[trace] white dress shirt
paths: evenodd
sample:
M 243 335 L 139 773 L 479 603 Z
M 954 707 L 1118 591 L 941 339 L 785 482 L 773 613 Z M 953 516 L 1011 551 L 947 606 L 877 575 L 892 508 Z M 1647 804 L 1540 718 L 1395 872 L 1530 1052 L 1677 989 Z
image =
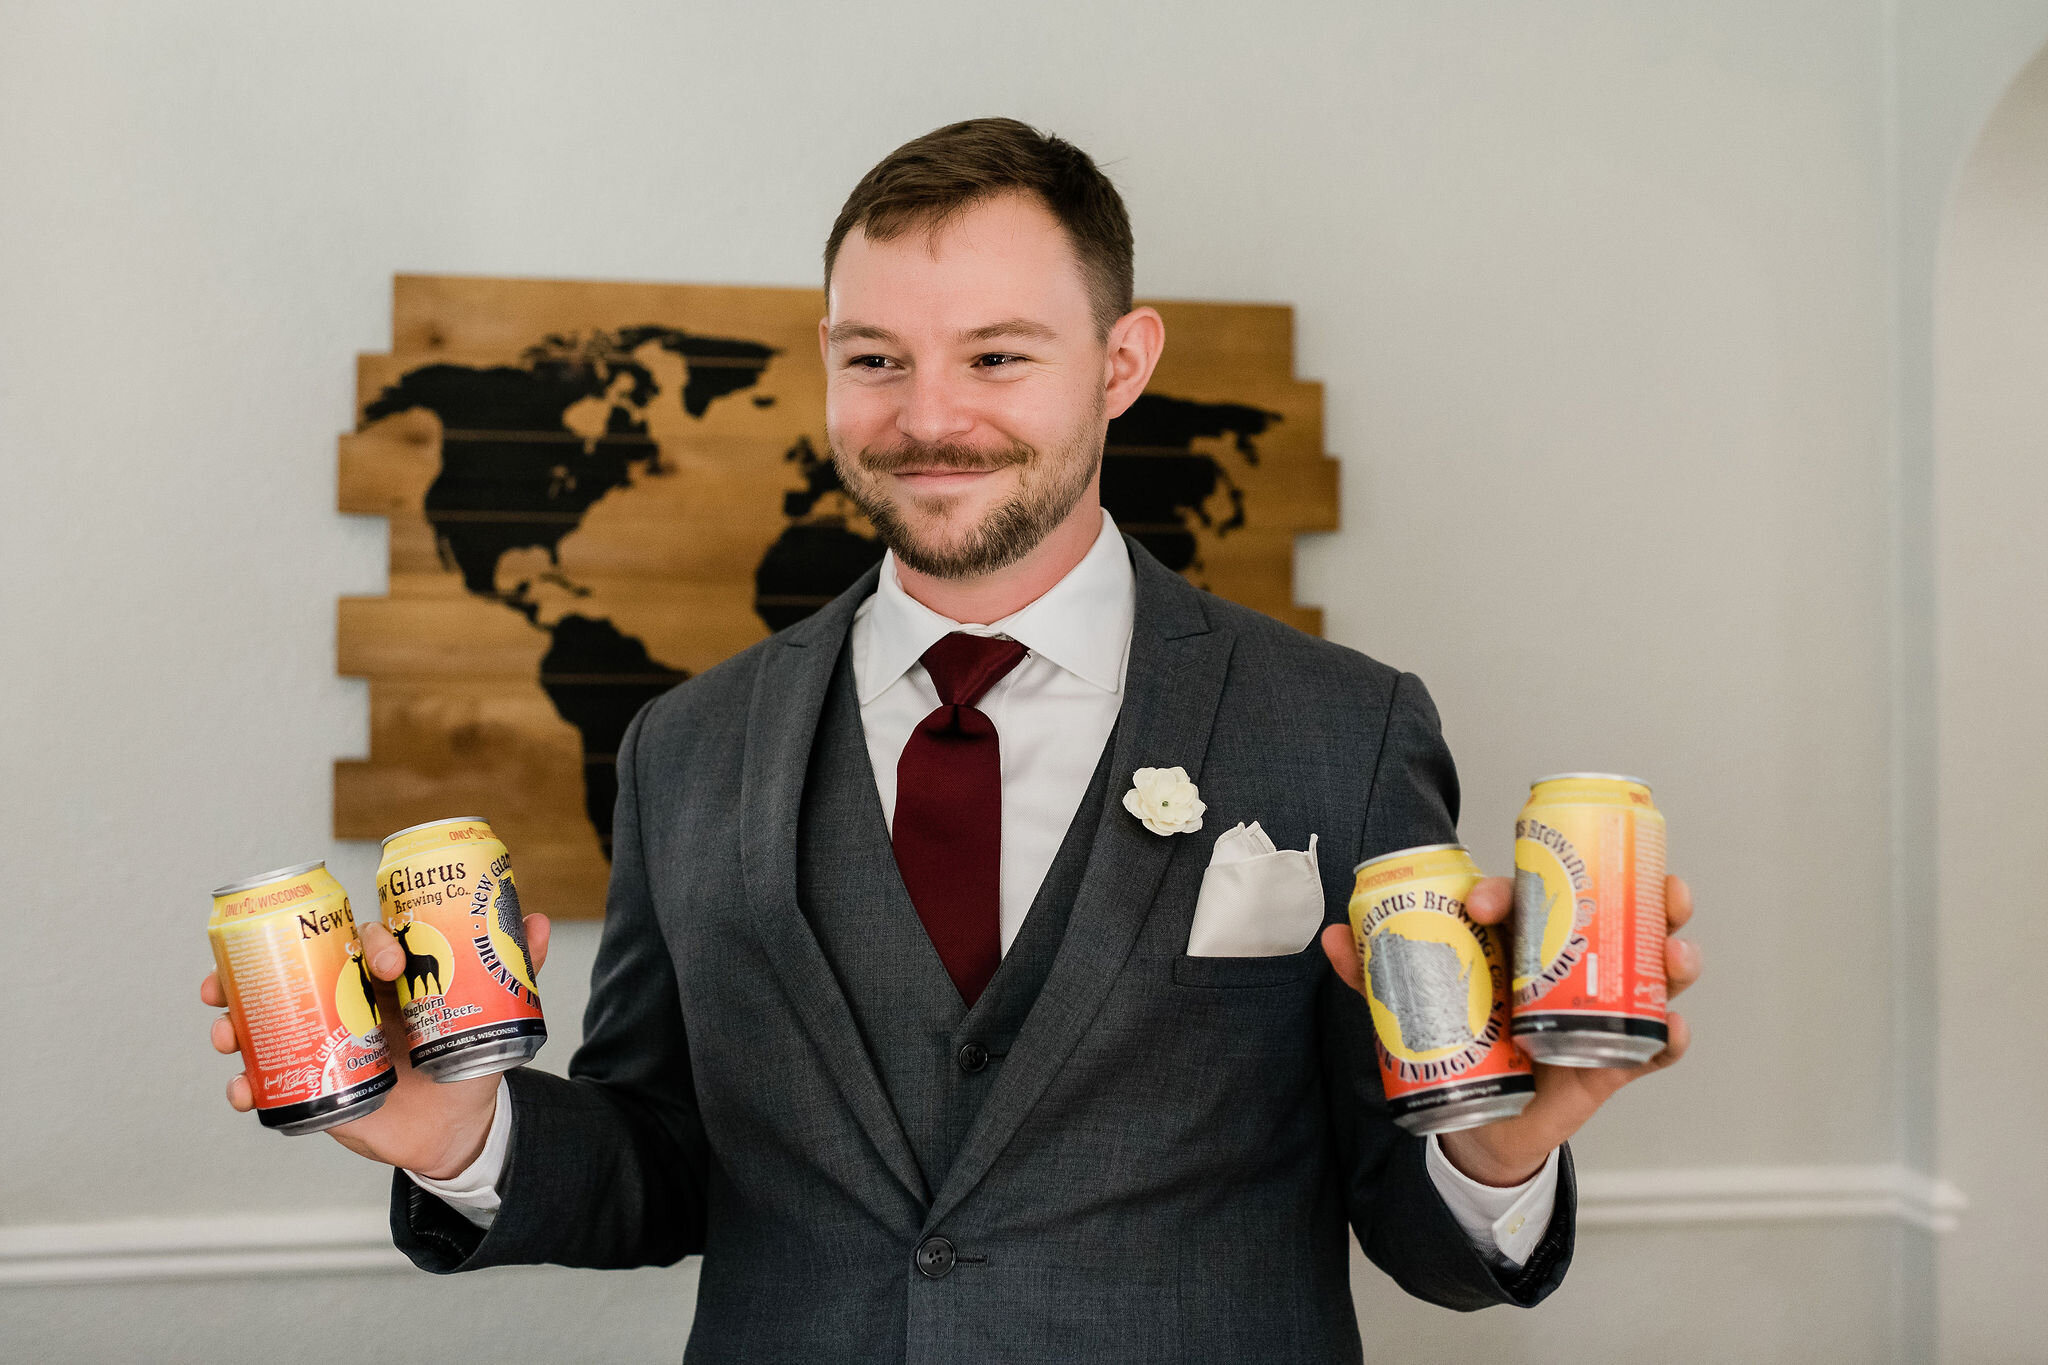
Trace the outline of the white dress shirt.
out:
M 1079 806 L 1120 711 L 1135 613 L 1135 576 L 1121 536 L 1105 510 L 1100 535 L 1080 563 L 1040 598 L 998 622 L 956 623 L 918 602 L 903 589 L 893 554 L 885 556 L 877 591 L 857 608 L 850 637 L 860 715 L 882 807 L 893 828 L 898 760 L 915 726 L 941 703 L 920 658 L 931 645 L 953 631 L 1015 639 L 1030 652 L 977 702 L 998 733 L 1002 797 L 999 942 L 1007 954 Z M 1481 1253 L 1519 1268 L 1548 1228 L 1555 1200 L 1557 1155 L 1522 1186 L 1502 1189 L 1479 1184 L 1454 1169 L 1433 1137 L 1427 1144 L 1426 1169 L 1456 1220 Z M 496 1185 L 506 1157 L 512 1118 L 508 1088 L 501 1082 L 494 1121 L 483 1152 L 467 1170 L 445 1183 L 407 1174 L 480 1226 L 489 1226 L 499 1205 Z
M 877 590 L 857 608 L 850 639 L 861 719 L 882 808 L 893 832 L 898 761 L 915 727 L 942 704 L 920 656 L 950 632 L 1011 638 L 1031 651 L 975 704 L 996 726 L 1001 776 L 1000 944 L 1006 955 L 1083 799 L 1120 709 L 1135 610 L 1135 578 L 1124 543 L 1105 512 L 1102 531 L 1083 560 L 1045 594 L 1009 617 L 988 625 L 956 623 L 916 601 L 901 586 L 893 553 L 885 561 Z

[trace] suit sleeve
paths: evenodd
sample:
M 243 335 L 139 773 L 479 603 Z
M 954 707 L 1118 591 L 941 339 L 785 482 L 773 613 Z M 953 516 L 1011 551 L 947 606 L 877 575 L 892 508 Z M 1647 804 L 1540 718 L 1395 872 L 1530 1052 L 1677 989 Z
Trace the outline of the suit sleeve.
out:
M 1319 1004 L 1330 1120 L 1347 1217 L 1368 1257 L 1408 1293 L 1454 1309 L 1472 1310 L 1503 1302 L 1529 1306 L 1541 1301 L 1561 1282 L 1573 1250 L 1575 1183 L 1569 1150 L 1561 1154 L 1557 1197 L 1550 1229 L 1520 1271 L 1498 1269 L 1483 1258 L 1459 1227 L 1427 1173 L 1425 1142 L 1394 1125 L 1379 1078 L 1369 1009 L 1363 1000 L 1332 973 L 1326 973 Z M 1367 804 L 1358 861 L 1421 845 L 1457 841 L 1457 776 L 1428 693 L 1418 678 L 1404 674 L 1395 683 Z
M 529 1067 L 507 1073 L 513 1110 L 510 1151 L 500 1185 L 502 1204 L 489 1229 L 480 1228 L 396 1171 L 390 1212 L 395 1242 L 418 1266 L 437 1273 L 540 1262 L 604 1269 L 671 1263 L 702 1249 L 708 1150 L 695 1096 L 673 963 L 654 910 L 645 860 L 634 758 L 647 713 L 644 708 L 621 740 L 611 882 L 581 1044 L 564 1079 Z

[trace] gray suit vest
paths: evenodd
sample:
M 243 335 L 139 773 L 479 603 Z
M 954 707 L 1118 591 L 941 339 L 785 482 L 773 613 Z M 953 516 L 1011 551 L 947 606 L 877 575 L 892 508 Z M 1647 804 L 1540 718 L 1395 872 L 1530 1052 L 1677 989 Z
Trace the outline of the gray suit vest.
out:
M 957 992 L 917 915 L 896 867 L 860 718 L 850 648 L 843 650 L 822 711 L 809 764 L 798 831 L 798 901 L 847 999 L 852 1016 L 925 1177 L 928 1191 L 940 1188 L 1053 965 L 1086 868 L 1091 840 L 1106 796 L 1111 738 L 1018 935 L 983 994 L 970 1010 Z

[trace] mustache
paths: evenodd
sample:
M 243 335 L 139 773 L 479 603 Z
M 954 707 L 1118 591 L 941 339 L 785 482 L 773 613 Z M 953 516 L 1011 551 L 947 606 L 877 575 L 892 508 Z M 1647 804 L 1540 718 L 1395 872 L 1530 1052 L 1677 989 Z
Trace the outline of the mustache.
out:
M 1019 443 L 1004 448 L 986 449 L 961 444 L 911 442 L 886 450 L 863 449 L 859 454 L 857 463 L 871 474 L 894 474 L 909 470 L 942 470 L 950 472 L 987 472 L 1028 464 L 1034 455 L 1031 449 Z

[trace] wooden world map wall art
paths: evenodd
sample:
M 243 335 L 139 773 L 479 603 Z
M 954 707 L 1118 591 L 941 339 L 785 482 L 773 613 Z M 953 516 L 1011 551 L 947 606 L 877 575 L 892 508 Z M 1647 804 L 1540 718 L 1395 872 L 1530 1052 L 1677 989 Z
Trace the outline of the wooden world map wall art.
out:
M 357 430 L 340 438 L 339 509 L 390 520 L 389 593 L 339 601 L 338 671 L 370 680 L 370 757 L 335 764 L 335 835 L 372 841 L 407 825 L 457 815 L 485 815 L 513 852 L 527 905 L 566 918 L 601 916 L 608 876 L 616 751 L 626 725 L 645 701 L 824 605 L 882 555 L 871 528 L 843 494 L 824 450 L 824 374 L 816 343 L 818 290 L 400 276 L 395 282 L 392 353 L 358 359 Z M 1315 633 L 1321 618 L 1292 600 L 1292 536 L 1336 527 L 1337 465 L 1322 454 L 1321 386 L 1293 378 L 1291 308 L 1162 301 L 1169 343 L 1149 391 L 1109 428 L 1101 491 L 1119 526 L 1192 582 Z

